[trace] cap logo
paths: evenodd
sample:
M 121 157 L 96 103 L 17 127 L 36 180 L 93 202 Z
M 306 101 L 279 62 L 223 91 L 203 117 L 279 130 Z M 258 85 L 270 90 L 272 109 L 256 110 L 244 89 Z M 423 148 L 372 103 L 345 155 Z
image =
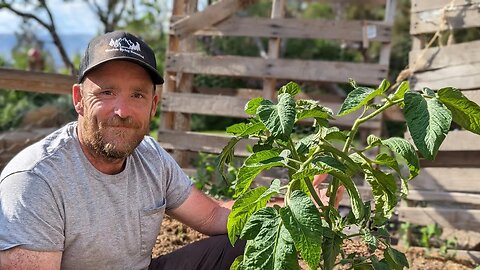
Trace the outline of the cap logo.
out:
M 142 58 L 144 58 L 144 56 L 140 54 L 141 52 L 140 44 L 137 41 L 136 43 L 124 37 L 113 40 L 115 39 L 111 39 L 109 43 L 110 49 L 106 49 L 105 52 L 116 51 L 131 53 L 141 57 Z

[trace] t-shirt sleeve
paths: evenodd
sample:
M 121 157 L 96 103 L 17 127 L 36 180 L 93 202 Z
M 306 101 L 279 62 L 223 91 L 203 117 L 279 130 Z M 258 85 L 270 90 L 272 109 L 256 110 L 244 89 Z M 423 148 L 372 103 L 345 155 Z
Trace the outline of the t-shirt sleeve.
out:
M 180 206 L 188 197 L 191 191 L 192 187 L 192 182 L 188 176 L 187 176 L 176 162 L 166 151 L 162 149 L 163 154 L 167 173 L 166 174 L 166 209 L 169 210 L 174 209 Z
M 26 249 L 38 251 L 62 251 L 64 247 L 64 224 L 61 212 L 50 187 L 44 180 L 33 173 L 29 172 L 19 172 L 10 175 L 0 180 L 0 250 L 4 250 L 19 246 Z

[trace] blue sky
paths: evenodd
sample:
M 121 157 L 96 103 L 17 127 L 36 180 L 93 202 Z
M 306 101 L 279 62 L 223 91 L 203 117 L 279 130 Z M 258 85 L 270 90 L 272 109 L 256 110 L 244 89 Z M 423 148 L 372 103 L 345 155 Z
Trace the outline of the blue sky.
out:
M 98 33 L 100 24 L 93 13 L 86 4 L 84 1 L 73 1 L 65 2 L 62 0 L 49 0 L 48 4 L 52 11 L 57 28 L 59 33 L 75 33 L 94 34 Z M 19 17 L 9 11 L 2 9 L 0 12 L 0 33 L 14 33 L 21 21 Z M 19 7 L 23 10 L 28 10 L 27 7 Z M 43 28 L 39 27 L 39 31 L 45 31 Z

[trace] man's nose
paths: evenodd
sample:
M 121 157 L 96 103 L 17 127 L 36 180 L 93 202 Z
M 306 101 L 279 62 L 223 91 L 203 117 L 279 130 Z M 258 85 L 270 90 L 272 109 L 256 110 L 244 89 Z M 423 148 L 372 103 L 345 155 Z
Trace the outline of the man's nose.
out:
M 127 118 L 131 116 L 132 110 L 131 105 L 127 99 L 126 98 L 118 97 L 115 104 L 114 113 L 120 117 L 123 118 Z

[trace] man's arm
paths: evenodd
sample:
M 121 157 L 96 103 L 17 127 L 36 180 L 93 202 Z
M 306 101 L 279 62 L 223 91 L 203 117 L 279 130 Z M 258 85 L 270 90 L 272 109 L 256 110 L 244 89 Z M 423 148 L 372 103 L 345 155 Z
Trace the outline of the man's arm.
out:
M 186 200 L 178 207 L 172 210 L 167 211 L 167 214 L 198 231 L 207 235 L 227 234 L 227 222 L 229 213 L 234 201 L 223 202 L 217 201 L 209 197 L 202 192 L 193 187 L 192 186 L 192 191 Z
M 233 205 L 234 201 L 230 201 L 222 202 L 214 200 L 195 188 L 192 188 L 192 191 L 187 199 L 179 207 L 166 212 L 174 218 L 200 232 L 208 235 L 227 234 L 227 222 L 229 214 Z M 327 205 L 329 199 L 327 195 L 326 188 L 322 188 L 321 184 L 327 179 L 327 174 L 315 176 L 313 183 L 315 189 L 318 195 L 324 204 Z M 337 192 L 334 207 L 338 208 L 338 206 L 345 190 L 342 185 Z M 281 204 L 281 200 L 275 200 L 268 204 Z
M 62 252 L 47 252 L 31 251 L 17 247 L 3 251 L 0 251 L 0 269 L 5 270 L 59 270 L 61 264 Z

